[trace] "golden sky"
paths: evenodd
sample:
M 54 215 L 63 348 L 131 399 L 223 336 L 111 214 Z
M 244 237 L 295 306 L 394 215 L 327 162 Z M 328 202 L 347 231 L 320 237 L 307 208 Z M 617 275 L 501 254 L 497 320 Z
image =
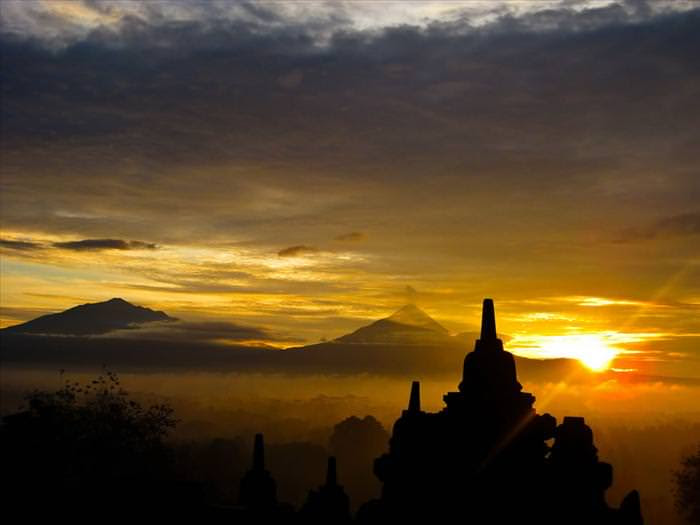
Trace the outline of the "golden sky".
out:
M 583 347 L 602 344 L 622 352 L 622 366 L 657 374 L 700 376 L 700 173 L 700 66 L 700 15 L 693 2 L 536 2 L 326 3 L 196 4 L 189 2 L 3 2 L 0 301 L 2 326 L 82 303 L 120 297 L 187 319 L 211 319 L 264 328 L 283 346 L 337 337 L 413 301 L 455 333 L 476 329 L 482 297 L 495 298 L 500 332 L 510 335 L 509 349 L 532 356 L 574 355 Z

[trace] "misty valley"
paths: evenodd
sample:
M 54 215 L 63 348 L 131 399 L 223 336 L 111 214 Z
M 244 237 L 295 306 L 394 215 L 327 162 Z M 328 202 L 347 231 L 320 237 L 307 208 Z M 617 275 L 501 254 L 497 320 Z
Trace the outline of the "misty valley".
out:
M 297 349 L 228 345 L 182 339 L 176 342 L 162 335 L 179 321 L 157 312 L 116 300 L 69 309 L 70 321 L 64 321 L 59 313 L 2 331 L 2 412 L 6 417 L 31 406 L 40 391 L 44 395 L 70 388 L 74 396 L 90 398 L 90 385 L 113 377 L 119 389 L 143 406 L 166 406 L 172 409 L 173 424 L 163 436 L 168 458 L 168 479 L 183 491 L 179 498 L 195 498 L 194 508 L 241 509 L 241 481 L 252 466 L 254 436 L 264 435 L 265 467 L 276 483 L 275 503 L 288 514 L 307 507 L 312 487 L 324 486 L 330 457 L 334 458 L 337 483 L 347 496 L 347 516 L 363 520 L 364 505 L 381 497 L 382 484 L 375 471 L 375 461 L 387 452 L 397 417 L 410 406 L 409 385 L 419 379 L 422 409 L 438 413 L 443 407 L 442 395 L 455 388 L 464 356 L 469 355 L 468 337 L 481 342 L 484 336 L 477 333 L 452 336 L 438 323 L 412 304 L 392 315 L 332 341 Z M 619 503 L 632 487 L 640 490 L 643 514 L 649 522 L 681 523 L 673 504 L 674 474 L 700 438 L 700 415 L 691 400 L 700 392 L 698 383 L 680 378 L 630 378 L 615 372 L 593 373 L 572 359 L 537 360 L 515 357 L 518 378 L 526 389 L 535 394 L 537 410 L 551 413 L 558 419 L 581 413 L 594 432 L 598 455 L 616 468 L 606 498 L 610 504 Z M 636 408 L 640 402 L 648 408 L 641 415 Z M 280 353 L 282 358 L 257 356 L 270 353 Z

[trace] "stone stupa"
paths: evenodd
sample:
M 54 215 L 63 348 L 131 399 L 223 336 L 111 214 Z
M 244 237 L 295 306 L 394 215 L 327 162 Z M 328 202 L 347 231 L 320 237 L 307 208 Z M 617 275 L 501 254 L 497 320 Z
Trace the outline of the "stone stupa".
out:
M 447 393 L 443 398 L 446 406 L 436 414 L 421 410 L 419 382 L 412 383 L 408 407 L 394 425 L 388 452 L 375 461 L 374 472 L 383 484 L 381 497 L 364 505 L 358 514 L 358 520 L 370 522 L 404 520 L 449 523 L 456 518 L 467 523 L 609 524 L 642 525 L 638 492 L 632 491 L 623 500 L 619 508 L 612 508 L 606 503 L 605 492 L 612 482 L 612 466 L 599 461 L 591 430 L 580 417 L 565 417 L 560 426 L 550 414 L 537 414 L 534 408 L 535 396 L 523 391 L 517 377 L 513 355 L 504 350 L 502 341 L 497 337 L 493 300 L 484 299 L 481 332 L 473 351 L 466 355 L 458 391 Z

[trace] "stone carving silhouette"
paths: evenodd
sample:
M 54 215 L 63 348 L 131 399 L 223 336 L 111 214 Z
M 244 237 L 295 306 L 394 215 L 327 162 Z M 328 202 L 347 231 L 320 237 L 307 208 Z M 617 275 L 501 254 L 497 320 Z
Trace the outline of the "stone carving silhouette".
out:
M 598 460 L 591 430 L 580 417 L 566 417 L 558 427 L 555 418 L 548 414 L 538 415 L 533 407 L 535 396 L 523 391 L 517 379 L 513 355 L 504 350 L 502 341 L 497 337 L 493 300 L 484 299 L 481 332 L 473 351 L 466 355 L 458 391 L 447 393 L 443 398 L 446 406 L 436 414 L 421 411 L 419 382 L 413 381 L 408 407 L 394 425 L 388 452 L 375 460 L 374 471 L 383 484 L 381 498 L 364 504 L 357 516 L 359 521 L 431 520 L 463 518 L 470 523 L 611 524 L 642 525 L 638 493 L 634 490 L 624 499 L 619 509 L 610 508 L 605 501 L 605 492 L 612 482 L 612 466 Z

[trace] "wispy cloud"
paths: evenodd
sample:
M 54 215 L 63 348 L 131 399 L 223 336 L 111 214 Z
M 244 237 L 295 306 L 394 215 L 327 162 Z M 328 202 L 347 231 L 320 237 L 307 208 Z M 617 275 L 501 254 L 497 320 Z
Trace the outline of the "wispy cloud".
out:
M 139 241 L 128 241 L 120 239 L 83 239 L 85 240 L 57 242 L 53 243 L 54 247 L 68 250 L 81 251 L 121 250 L 154 250 L 158 247 L 156 244 Z
M 345 234 L 339 235 L 334 238 L 334 240 L 344 242 L 357 242 L 366 239 L 367 235 L 361 232 L 351 232 Z
M 304 245 L 295 245 L 283 249 L 278 252 L 278 257 L 295 257 L 307 254 L 315 253 L 319 250 L 313 247 Z
M 0 239 L 0 247 L 12 250 L 26 251 L 27 250 L 35 250 L 41 248 L 42 246 L 41 244 L 30 241 Z
M 120 337 L 141 340 L 175 341 L 195 343 L 200 342 L 209 342 L 221 344 L 289 344 L 301 341 L 293 336 L 276 334 L 265 328 L 239 324 L 225 321 L 178 321 L 174 322 L 146 324 L 134 329 L 115 331 L 108 333 L 104 337 Z
M 567 296 L 554 299 L 576 304 L 577 306 L 591 307 L 622 306 L 651 307 L 663 307 L 663 304 L 658 304 L 648 301 L 640 301 L 621 298 L 593 297 L 591 296 Z
M 665 239 L 677 237 L 683 237 L 700 236 L 700 212 L 690 212 L 671 216 L 660 219 L 653 223 L 645 227 L 639 228 L 629 228 L 623 231 L 616 241 L 620 242 L 625 242 L 646 241 L 658 239 Z

